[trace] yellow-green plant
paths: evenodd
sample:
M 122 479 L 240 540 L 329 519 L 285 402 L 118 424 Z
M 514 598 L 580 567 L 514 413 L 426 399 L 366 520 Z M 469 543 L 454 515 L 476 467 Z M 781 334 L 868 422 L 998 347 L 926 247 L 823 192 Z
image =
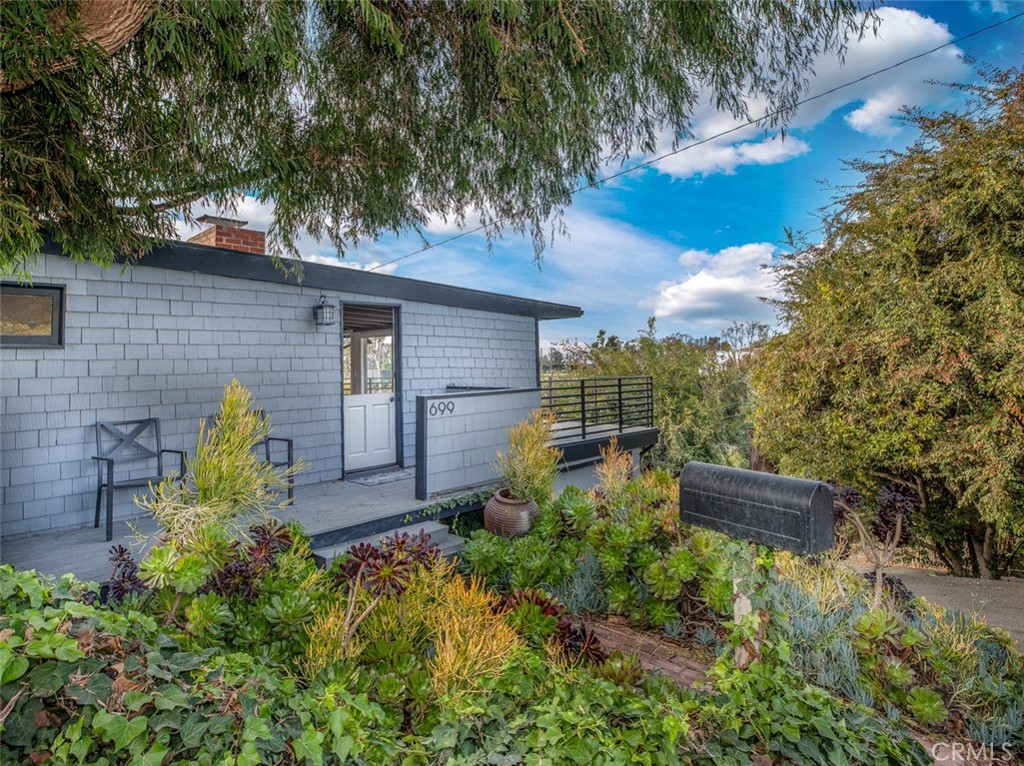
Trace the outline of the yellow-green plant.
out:
M 454 577 L 442 588 L 440 606 L 427 614 L 434 639 L 435 656 L 429 662 L 432 684 L 437 695 L 475 691 L 484 677 L 496 675 L 502 670 L 519 642 L 517 634 L 504 618 L 504 612 L 498 608 L 499 598 L 495 593 L 487 589 L 482 579 Z
M 821 556 L 809 563 L 805 558 L 785 552 L 777 552 L 775 559 L 775 568 L 781 578 L 790 581 L 803 592 L 813 596 L 823 614 L 832 614 L 847 607 L 852 600 L 860 599 L 870 604 L 869 585 L 865 579 L 832 552 Z
M 625 490 L 632 477 L 633 463 L 631 455 L 619 449 L 617 438 L 612 437 L 607 446 L 600 448 L 601 462 L 596 465 L 594 471 L 597 482 L 597 488 L 614 508 L 625 497 Z
M 495 469 L 506 478 L 509 492 L 513 498 L 521 500 L 533 500 L 540 504 L 548 503 L 553 497 L 558 465 L 562 457 L 561 451 L 549 445 L 554 416 L 535 409 L 528 418 L 512 426 L 507 432 L 508 450 L 497 452 Z
M 301 664 L 303 673 L 307 679 L 313 679 L 322 671 L 358 652 L 358 646 L 352 643 L 346 629 L 347 603 L 339 599 L 326 602 L 317 609 L 311 622 L 303 626 L 307 639 L 306 652 Z
M 456 563 L 443 557 L 428 565 L 418 565 L 410 576 L 408 585 L 401 596 L 384 598 L 368 616 L 357 631 L 357 637 L 365 646 L 380 642 L 407 643 L 418 650 L 424 650 L 430 645 L 432 617 L 441 607 L 442 597 L 446 584 L 455 576 Z
M 195 453 L 188 459 L 185 475 L 181 477 L 168 477 L 155 486 L 150 485 L 150 497 L 135 497 L 136 505 L 154 515 L 167 538 L 182 540 L 190 537 L 198 529 L 212 522 L 236 533 L 269 516 L 270 512 L 285 505 L 278 499 L 292 477 L 306 467 L 301 459 L 288 469 L 275 468 L 268 463 L 254 450 L 269 434 L 270 422 L 254 408 L 252 393 L 234 379 L 226 388 L 221 407 L 213 423 L 201 422 Z

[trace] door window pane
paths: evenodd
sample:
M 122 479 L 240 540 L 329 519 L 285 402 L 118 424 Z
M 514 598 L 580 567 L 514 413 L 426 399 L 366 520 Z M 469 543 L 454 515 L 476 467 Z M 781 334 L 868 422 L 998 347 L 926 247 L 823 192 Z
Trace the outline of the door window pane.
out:
M 365 393 L 393 393 L 393 352 L 392 335 L 387 336 L 369 337 L 364 340 L 364 367 L 366 384 Z

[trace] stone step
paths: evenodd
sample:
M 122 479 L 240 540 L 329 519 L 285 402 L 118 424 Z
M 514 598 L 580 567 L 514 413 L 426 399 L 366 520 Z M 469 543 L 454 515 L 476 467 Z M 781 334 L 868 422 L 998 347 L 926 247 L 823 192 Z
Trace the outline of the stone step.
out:
M 325 566 L 329 566 L 333 559 L 341 556 L 348 552 L 351 547 L 363 543 L 378 545 L 385 538 L 401 533 L 416 535 L 422 531 L 430 536 L 431 542 L 439 546 L 443 555 L 448 556 L 454 555 L 463 549 L 464 543 L 463 539 L 450 534 L 447 526 L 435 521 L 425 521 L 407 525 L 372 535 L 347 541 L 333 545 L 313 549 L 314 555 L 323 560 Z
M 465 546 L 465 539 L 455 535 L 449 535 L 447 540 L 439 545 L 440 554 L 447 558 L 455 557 L 461 553 Z

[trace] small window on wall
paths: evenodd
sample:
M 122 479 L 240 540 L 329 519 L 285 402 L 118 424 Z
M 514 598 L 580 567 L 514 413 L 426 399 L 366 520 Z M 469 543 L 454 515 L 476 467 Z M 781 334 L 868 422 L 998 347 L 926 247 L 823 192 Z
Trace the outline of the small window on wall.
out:
M 63 347 L 64 311 L 64 286 L 42 285 L 25 286 L 3 283 L 0 287 L 0 347 Z

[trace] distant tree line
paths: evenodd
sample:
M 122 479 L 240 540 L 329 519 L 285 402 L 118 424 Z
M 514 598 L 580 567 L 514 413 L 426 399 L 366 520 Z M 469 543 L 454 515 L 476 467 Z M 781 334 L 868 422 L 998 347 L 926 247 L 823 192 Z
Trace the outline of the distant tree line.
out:
M 592 343 L 565 342 L 552 349 L 560 354 L 564 374 L 572 376 L 649 376 L 653 378 L 655 424 L 660 430 L 659 444 L 644 456 L 649 466 L 678 471 L 689 459 L 745 467 L 748 463 L 750 418 L 751 414 L 750 373 L 753 358 L 769 337 L 769 326 L 759 323 L 735 324 L 717 337 L 696 338 L 679 333 L 657 338 L 655 320 L 651 318 L 646 330 L 633 339 L 625 340 L 601 330 Z

